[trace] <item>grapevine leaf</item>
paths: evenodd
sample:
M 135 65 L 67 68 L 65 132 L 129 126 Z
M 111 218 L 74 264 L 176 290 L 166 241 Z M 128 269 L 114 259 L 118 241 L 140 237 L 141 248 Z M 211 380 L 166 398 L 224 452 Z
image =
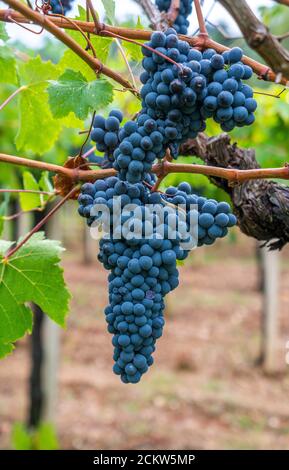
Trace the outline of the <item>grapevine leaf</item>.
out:
M 6 262 L 4 255 L 11 246 L 11 242 L 0 240 L 0 296 L 1 300 L 0 309 L 0 354 L 6 354 L 10 351 L 14 342 L 32 330 L 32 312 L 27 303 L 32 302 L 39 306 L 50 318 L 63 327 L 67 313 L 70 296 L 63 279 L 63 270 L 59 267 L 60 254 L 63 250 L 59 242 L 45 239 L 43 233 L 37 233 Z
M 54 190 L 53 186 L 49 178 L 49 174 L 46 170 L 46 172 L 42 172 L 41 177 L 38 184 L 41 191 L 49 192 L 53 192 Z M 48 200 L 49 196 L 47 195 L 42 195 L 43 200 L 46 201 Z
M 112 42 L 113 41 L 109 38 L 98 36 L 94 37 L 96 38 L 91 38 L 92 43 L 94 47 L 97 52 L 97 58 L 104 64 L 106 63 Z
M 114 24 L 115 22 L 115 0 L 101 0 L 102 3 L 105 10 L 106 18 L 110 24 Z
M 40 195 L 35 194 L 31 193 L 21 193 L 20 196 L 20 205 L 22 210 L 25 211 L 29 211 L 42 205 L 42 203 Z M 30 172 L 26 171 L 23 174 L 23 186 L 25 190 L 34 190 L 38 191 L 40 190 L 39 185 L 32 174 Z
M 90 111 L 99 109 L 111 103 L 113 99 L 113 87 L 109 82 L 103 79 L 98 79 L 88 83 L 86 79 L 80 72 L 76 72 L 68 68 L 58 80 L 51 83 L 48 89 L 49 101 L 53 114 L 57 118 L 63 117 L 72 111 L 80 119 L 85 119 Z
M 2 234 L 4 227 L 4 218 L 6 215 L 8 210 L 8 206 L 10 197 L 9 193 L 5 193 L 4 196 L 4 200 L 0 205 L 0 235 Z
M 95 72 L 76 54 L 70 49 L 67 49 L 60 60 L 58 65 L 62 73 L 68 68 L 77 71 L 81 71 L 88 81 L 95 79 Z M 67 30 L 67 34 L 68 34 L 83 48 L 87 47 L 87 42 L 83 36 L 81 35 L 79 31 L 71 31 Z M 86 10 L 82 6 L 78 5 L 78 10 L 79 12 L 75 19 L 81 21 L 86 21 Z M 91 37 L 90 40 L 94 43 L 95 39 Z M 100 60 L 102 60 L 100 56 L 98 56 Z
M 49 150 L 57 139 L 62 127 L 58 125 L 57 126 L 49 108 L 47 89 L 48 84 L 47 80 L 57 78 L 58 74 L 57 67 L 50 62 L 43 62 L 39 56 L 28 61 L 22 65 L 20 70 L 21 84 L 27 86 L 19 95 L 19 105 L 20 123 L 16 140 L 16 145 L 18 149 L 31 150 L 38 154 Z
M 12 344 L 2 344 L 0 341 L 0 359 L 1 359 L 8 355 L 12 352 L 14 348 Z
M 6 83 L 10 84 L 17 85 L 18 82 L 16 70 L 16 64 L 15 59 L 11 51 L 8 47 L 4 46 L 0 46 L 0 82 L 2 83 Z
M 5 25 L 3 22 L 0 22 L 0 40 L 5 41 L 6 41 L 10 38 L 9 37 L 6 30 Z
M 63 72 L 67 69 L 69 68 L 69 69 L 77 71 L 81 70 L 83 75 L 85 76 L 87 80 L 94 80 L 96 75 L 94 71 L 78 56 L 71 50 L 70 49 L 66 51 L 65 52 L 60 62 L 59 61 L 59 66 Z
M 142 62 L 143 56 L 140 46 L 132 43 L 126 42 L 128 43 L 123 43 L 123 46 L 128 54 L 129 58 L 134 61 L 138 63 Z
M 138 62 L 138 63 L 142 61 L 143 57 L 142 51 L 140 46 L 136 44 L 124 41 L 123 42 L 123 46 L 124 48 L 127 52 L 129 56 L 133 61 Z M 133 29 L 143 30 L 144 28 L 140 20 L 140 17 L 138 17 L 138 20 L 136 25 Z M 137 41 L 142 43 L 145 41 Z
M 137 24 L 136 25 L 136 29 L 140 30 L 144 30 L 144 27 L 142 23 L 141 22 L 141 18 L 142 17 L 138 16 Z

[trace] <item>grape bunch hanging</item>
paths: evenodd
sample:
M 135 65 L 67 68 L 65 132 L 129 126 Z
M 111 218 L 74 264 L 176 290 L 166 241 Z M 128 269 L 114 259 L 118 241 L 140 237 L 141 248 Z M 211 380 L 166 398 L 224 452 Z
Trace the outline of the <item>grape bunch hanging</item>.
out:
M 176 188 L 171 186 L 163 193 L 152 190 L 156 178 L 152 173 L 152 166 L 156 159 L 163 160 L 168 148 L 174 158 L 178 158 L 180 145 L 189 138 L 194 138 L 206 128 L 206 119 L 213 118 L 226 131 L 253 123 L 256 106 L 251 87 L 243 82 L 252 76 L 251 68 L 242 64 L 242 50 L 236 47 L 221 55 L 212 49 L 207 49 L 202 53 L 179 39 L 175 30 L 170 28 L 164 33 L 154 32 L 148 44 L 143 46 L 143 71 L 140 77 L 143 86 L 141 90 L 142 107 L 136 119 L 122 125 L 123 115 L 119 110 L 112 110 L 107 119 L 100 116 L 95 116 L 91 138 L 95 141 L 98 151 L 104 153 L 104 158 L 95 157 L 103 167 L 117 169 L 117 175 L 94 183 L 84 183 L 79 198 L 79 214 L 86 218 L 89 226 L 94 226 L 101 222 L 107 235 L 100 240 L 99 260 L 109 272 L 109 304 L 105 310 L 108 331 L 113 335 L 114 361 L 113 371 L 126 383 L 137 383 L 152 364 L 157 339 L 163 335 L 165 296 L 179 285 L 177 262 L 185 259 L 193 246 L 212 245 L 216 239 L 226 236 L 229 228 L 236 224 L 236 219 L 227 203 L 193 195 L 190 185 L 184 181 Z M 120 201 L 120 210 L 132 204 L 139 209 L 140 216 L 131 223 L 126 213 L 121 214 L 115 227 L 114 197 Z M 155 204 L 164 209 L 164 218 L 149 211 Z M 106 217 L 101 217 L 96 208 L 101 205 L 107 209 Z M 191 244 L 187 249 L 188 232 Z
M 49 0 L 50 5 L 52 13 L 56 14 L 65 15 L 72 9 L 72 6 L 73 0 Z
M 186 35 L 188 31 L 189 23 L 188 19 L 187 19 L 192 12 L 192 6 L 193 0 L 180 0 L 179 12 L 177 17 L 174 22 L 173 26 L 177 33 Z M 168 12 L 171 5 L 171 0 L 156 0 L 156 4 L 160 11 Z

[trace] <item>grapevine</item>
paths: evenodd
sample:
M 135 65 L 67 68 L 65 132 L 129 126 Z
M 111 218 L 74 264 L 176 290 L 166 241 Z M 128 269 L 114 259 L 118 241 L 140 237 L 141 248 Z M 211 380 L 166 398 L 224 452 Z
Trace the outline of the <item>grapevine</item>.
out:
M 109 211 L 102 223 L 108 236 L 101 239 L 99 259 L 110 272 L 108 279 L 110 303 L 105 312 L 109 333 L 113 334 L 114 358 L 115 363 L 113 370 L 124 383 L 137 383 L 152 364 L 156 341 L 162 335 L 164 323 L 165 296 L 179 285 L 177 261 L 182 261 L 188 256 L 190 249 L 182 249 L 181 244 L 189 234 L 191 246 L 212 245 L 216 239 L 226 236 L 229 228 L 236 224 L 236 218 L 230 211 L 230 206 L 224 202 L 218 203 L 192 194 L 190 185 L 184 182 L 177 187 L 168 188 L 164 194 L 150 190 L 144 182 L 152 182 L 151 170 L 154 160 L 164 158 L 167 147 L 177 157 L 180 144 L 188 138 L 193 138 L 205 128 L 205 118 L 213 116 L 217 119 L 217 102 L 220 110 L 232 109 L 232 114 L 223 122 L 230 120 L 241 125 L 250 124 L 248 107 L 241 78 L 248 77 L 253 73 L 240 64 L 242 51 L 233 48 L 225 59 L 211 50 L 205 50 L 203 54 L 178 39 L 176 31 L 170 28 L 165 33 L 153 32 L 148 48 L 143 47 L 144 58 L 143 62 L 144 72 L 140 75 L 143 86 L 141 91 L 142 109 L 135 121 L 128 121 L 121 129 L 122 113 L 116 110 L 112 111 L 106 120 L 101 116 L 95 116 L 91 137 L 97 144 L 97 150 L 105 153 L 105 161 L 110 161 L 118 172 L 117 176 L 92 184 L 87 182 L 81 187 L 79 214 L 86 218 L 89 226 L 99 223 L 98 207 L 103 204 Z M 120 213 L 119 227 L 113 230 L 115 213 L 114 201 L 118 197 L 121 209 L 134 204 L 140 211 L 141 217 L 130 222 L 129 215 Z M 215 93 L 216 113 L 205 114 L 205 104 L 208 94 L 209 83 Z M 164 218 L 147 213 L 147 205 L 158 205 L 165 210 Z M 236 94 L 244 97 L 233 110 L 232 105 Z M 225 80 L 218 78 L 214 70 L 222 71 L 227 75 Z M 165 55 L 176 61 L 176 65 L 166 62 Z M 225 62 L 232 64 L 226 73 L 224 69 Z M 154 48 L 163 54 L 159 56 L 150 50 Z M 183 205 L 184 212 L 172 209 Z M 237 113 L 242 114 L 242 119 L 236 120 Z M 247 96 L 251 95 L 248 85 Z M 224 99 L 218 100 L 223 93 Z M 234 63 L 240 66 L 234 69 Z
M 198 196 L 186 181 L 160 190 L 161 183 L 169 173 L 196 173 L 236 183 L 270 177 L 289 179 L 289 168 L 262 169 L 254 167 L 249 170 L 212 166 L 175 163 L 182 154 L 184 146 L 203 135 L 209 119 L 213 119 L 225 133 L 237 127 L 251 126 L 254 122 L 257 105 L 253 90 L 247 82 L 255 71 L 259 78 L 287 83 L 286 76 L 280 76 L 266 66 L 246 57 L 239 47 L 227 48 L 209 39 L 199 1 L 194 0 L 200 34 L 193 38 L 187 36 L 193 1 L 156 0 L 155 5 L 145 2 L 152 10 L 159 8 L 155 24 L 163 31 L 133 30 L 100 23 L 91 1 L 87 2 L 85 16 L 87 21 L 65 18 L 72 5 L 71 0 L 43 2 L 43 7 L 30 8 L 17 0 L 7 0 L 7 4 L 17 11 L 0 12 L 0 20 L 21 24 L 32 22 L 44 29 L 51 33 L 75 54 L 74 58 L 85 63 L 90 72 L 89 81 L 76 66 L 77 70 L 68 68 L 55 79 L 55 70 L 51 70 L 51 76 L 38 79 L 38 63 L 34 63 L 37 79 L 34 83 L 24 83 L 2 103 L 1 110 L 32 86 L 36 92 L 40 82 L 48 86 L 46 99 L 49 113 L 54 111 L 52 105 L 61 97 L 63 109 L 55 111 L 57 118 L 67 117 L 70 112 L 83 121 L 92 113 L 90 129 L 82 132 L 86 138 L 77 155 L 68 159 L 64 166 L 0 153 L 0 161 L 56 173 L 53 191 L 40 186 L 17 191 L 41 197 L 59 195 L 63 197 L 41 222 L 16 244 L 2 247 L 1 262 L 5 269 L 14 261 L 18 251 L 25 249 L 25 243 L 40 244 L 35 232 L 69 199 L 78 199 L 78 214 L 84 218 L 93 233 L 101 231 L 98 259 L 108 272 L 108 305 L 104 312 L 108 331 L 112 336 L 114 372 L 125 383 L 138 383 L 154 362 L 153 356 L 158 339 L 162 337 L 165 323 L 165 299 L 179 284 L 178 264 L 186 259 L 194 248 L 213 245 L 216 240 L 226 237 L 230 229 L 238 223 L 229 203 Z M 108 66 L 93 43 L 92 35 L 109 42 L 116 39 L 124 57 L 125 43 L 141 48 L 142 59 L 139 91 L 129 65 L 130 81 Z M 112 109 L 105 115 L 96 113 L 112 103 L 114 87 L 106 77 L 118 84 L 118 92 L 130 92 L 139 104 L 138 112 L 129 119 L 120 109 Z M 68 295 L 64 295 L 61 321 L 63 325 Z M 16 337 L 12 335 L 2 344 L 11 346 Z M 24 297 L 22 308 L 25 312 L 27 302 L 35 300 Z M 90 139 L 95 147 L 83 150 Z M 75 39 L 80 32 L 85 45 Z M 29 331 L 30 325 L 28 321 L 22 330 Z M 74 30 L 73 34 L 66 33 L 63 29 Z M 77 95 L 71 99 L 70 92 Z M 99 169 L 92 169 L 94 163 Z
M 65 15 L 71 10 L 72 6 L 72 1 L 74 0 L 49 0 L 52 13 Z
M 173 26 L 177 33 L 186 35 L 188 31 L 189 24 L 188 17 L 192 12 L 192 8 L 193 0 L 180 0 L 180 5 L 178 15 L 173 24 Z M 160 11 L 168 12 L 171 6 L 171 0 L 156 0 L 156 3 Z

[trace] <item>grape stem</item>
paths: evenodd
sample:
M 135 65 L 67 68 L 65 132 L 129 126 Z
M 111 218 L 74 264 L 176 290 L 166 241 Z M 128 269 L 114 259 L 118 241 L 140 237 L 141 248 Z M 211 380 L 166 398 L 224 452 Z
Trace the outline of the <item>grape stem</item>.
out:
M 99 20 L 95 10 L 94 8 L 91 0 L 86 0 L 88 7 L 89 11 L 90 10 L 95 26 L 96 31 L 101 31 L 102 27 L 102 25 Z
M 204 37 L 204 39 L 209 36 L 208 35 L 208 34 L 204 18 L 201 6 L 199 0 L 194 0 L 195 7 L 198 21 L 199 27 L 199 37 Z
M 83 37 L 87 43 L 86 51 L 87 50 L 91 50 L 94 58 L 98 58 L 97 57 L 95 49 L 92 44 L 89 37 L 89 33 L 85 34 L 85 32 L 81 29 L 79 25 L 75 24 L 75 22 L 69 18 L 64 16 L 65 15 L 53 14 L 52 13 L 49 15 L 57 17 L 65 18 L 72 24 L 73 24 Z
M 130 65 L 127 57 L 120 41 L 118 38 L 114 38 L 116 44 L 119 49 L 121 55 L 125 63 L 133 84 L 134 88 L 137 89 L 137 86 L 135 78 Z
M 171 0 L 171 4 L 166 16 L 167 20 L 170 25 L 174 25 L 173 24 L 178 16 L 180 11 L 180 0 Z
M 144 48 L 157 55 L 163 58 L 167 61 L 178 67 L 181 71 L 182 70 L 182 66 L 166 55 L 157 50 L 152 47 L 148 46 L 147 44 L 143 44 L 137 41 L 133 40 L 112 32 L 106 31 L 107 34 L 113 37 L 118 38 L 137 45 Z
M 0 110 L 1 112 L 3 108 L 11 102 L 14 97 L 18 95 L 19 93 L 27 88 L 28 87 L 24 85 L 15 90 L 0 106 Z
M 72 189 L 65 197 L 58 202 L 44 218 L 27 233 L 27 235 L 23 237 L 19 243 L 15 246 L 9 249 L 1 263 L 7 263 L 10 257 L 12 257 L 23 245 L 27 243 L 30 238 L 37 232 L 41 229 L 41 228 L 59 209 L 72 197 L 79 191 L 80 186 L 78 185 Z
M 184 164 L 172 163 L 165 158 L 162 162 L 154 164 L 152 168 L 152 173 L 156 174 L 158 178 L 164 179 L 168 174 L 175 173 L 180 173 L 201 174 L 210 177 L 212 176 L 224 179 L 233 183 L 242 183 L 246 181 L 259 179 L 276 178 L 287 180 L 289 179 L 289 167 L 286 163 L 284 167 L 276 168 L 270 168 L 243 170 L 195 164 Z M 16 156 L 9 155 L 0 153 L 0 162 L 5 162 L 11 164 L 50 171 L 54 173 L 63 175 L 75 182 L 80 181 L 94 181 L 117 175 L 116 169 L 87 170 L 73 169 L 67 168 L 57 165 Z
M 23 15 L 23 10 L 24 4 L 20 4 L 22 9 L 17 8 L 18 12 L 5 9 L 0 9 L 0 21 L 9 22 L 8 16 L 20 23 L 28 23 L 31 21 L 38 24 L 49 21 L 49 25 L 53 25 L 64 29 L 76 30 L 80 27 L 82 31 L 106 37 L 111 37 L 111 33 L 119 34 L 124 38 L 141 40 L 145 41 L 150 39 L 152 31 L 148 30 L 142 30 L 111 26 L 106 24 L 102 25 L 104 29 L 97 34 L 94 22 L 74 20 L 71 22 L 66 18 L 49 16 L 49 20 L 33 11 L 38 17 Z M 260 78 L 264 80 L 282 84 L 287 86 L 289 83 L 288 78 L 284 77 L 280 77 L 280 74 L 276 74 L 271 68 L 247 56 L 243 56 L 242 60 L 244 64 L 251 66 L 254 71 Z M 219 53 L 231 49 L 213 40 L 208 36 L 201 37 L 197 36 L 191 37 L 183 35 L 179 35 L 180 39 L 188 42 L 192 47 L 207 48 L 213 48 Z M 137 92 L 126 81 L 126 87 L 122 81 L 121 85 L 130 90 L 135 94 Z M 110 77 L 117 81 L 118 75 L 114 72 L 110 71 Z M 80 48 L 81 54 L 86 53 L 90 64 L 93 58 Z M 16 9 L 14 5 L 15 0 L 4 0 Z M 107 75 L 107 66 L 101 72 Z M 93 69 L 96 69 L 94 61 Z M 19 6 L 19 1 L 16 5 Z M 99 61 L 97 61 L 99 66 L 100 67 Z
M 158 190 L 162 182 L 166 175 L 165 176 L 165 171 L 162 175 L 161 173 L 160 176 L 158 176 L 157 180 L 151 190 L 153 192 Z M 160 164 L 161 165 L 165 162 L 171 162 L 172 160 L 171 152 L 168 148 L 166 151 L 166 154 L 162 163 L 161 161 Z

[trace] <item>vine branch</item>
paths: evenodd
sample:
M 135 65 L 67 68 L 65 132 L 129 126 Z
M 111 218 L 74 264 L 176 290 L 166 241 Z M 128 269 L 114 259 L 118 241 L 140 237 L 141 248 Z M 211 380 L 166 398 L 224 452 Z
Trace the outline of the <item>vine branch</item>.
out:
M 156 29 L 161 30 L 165 27 L 162 16 L 159 10 L 155 4 L 150 0 L 138 0 L 137 2 L 142 8 L 146 15 L 149 19 L 151 22 L 151 26 L 155 27 L 153 28 Z
M 275 0 L 276 2 L 284 5 L 289 6 L 289 0 Z
M 202 37 L 208 37 L 208 34 L 204 18 L 200 2 L 200 0 L 194 0 L 194 3 L 196 11 L 199 27 L 199 36 Z
M 289 78 L 289 51 L 286 50 L 275 36 L 271 34 L 267 27 L 258 19 L 245 0 L 219 0 L 219 1 L 235 20 L 243 34 L 244 37 L 250 47 L 258 52 L 274 71 L 287 78 Z
M 169 23 L 171 25 L 174 23 L 179 14 L 180 10 L 180 0 L 171 0 L 171 4 L 166 16 Z
M 77 26 L 81 28 L 83 31 L 110 38 L 112 33 L 122 36 L 123 38 L 141 40 L 145 41 L 150 39 L 152 31 L 148 30 L 141 30 L 112 26 L 105 24 L 103 25 L 104 29 L 96 34 L 94 22 L 90 22 L 75 20 L 73 20 L 74 25 L 66 19 L 61 17 L 53 17 L 49 16 L 49 21 L 59 28 L 78 30 Z M 276 82 L 280 83 L 284 85 L 289 85 L 289 74 L 280 77 L 269 67 L 248 57 L 244 56 L 242 60 L 244 64 L 251 66 L 255 73 L 261 78 L 267 81 Z M 188 42 L 192 47 L 209 48 L 214 48 L 219 54 L 229 49 L 229 48 L 213 40 L 209 37 L 203 37 L 201 40 L 198 36 L 194 37 L 191 37 L 183 35 L 179 35 L 180 39 Z M 30 23 L 29 19 L 19 13 L 7 10 L 0 9 L 0 21 L 9 22 L 9 16 L 19 23 Z M 89 60 L 94 59 L 88 54 Z M 35 22 L 32 18 L 30 21 Z
M 41 228 L 69 199 L 79 190 L 79 186 L 76 186 L 62 199 L 58 202 L 44 218 L 36 225 L 33 228 L 17 245 L 9 249 L 4 258 L 2 261 L 4 263 L 8 263 L 9 258 L 15 254 L 20 248 L 26 244 L 29 239 L 37 232 L 41 229 Z
M 233 204 L 234 212 L 238 219 L 238 225 L 242 232 L 249 236 L 266 243 L 272 249 L 280 249 L 289 242 L 289 186 L 273 180 L 262 179 L 247 181 L 237 185 L 232 185 L 227 181 L 221 178 L 210 177 L 210 181 L 216 186 L 227 192 Z M 199 157 L 204 163 L 225 168 L 232 168 L 245 170 L 260 169 L 254 149 L 238 147 L 236 143 L 232 143 L 229 135 L 223 134 L 210 138 L 201 132 L 196 139 L 189 140 L 181 146 L 181 155 L 191 155 Z
M 58 20 L 62 21 L 62 18 L 58 18 L 48 17 L 47 15 L 43 15 L 33 10 L 18 0 L 5 0 L 3 1 L 20 13 L 28 20 L 39 25 L 49 32 L 73 51 L 93 70 L 98 73 L 101 73 L 109 77 L 120 84 L 125 88 L 131 91 L 134 95 L 138 96 L 138 93 L 129 82 L 116 72 L 110 69 L 106 66 L 98 59 L 92 56 L 85 50 L 70 36 L 65 33 L 57 24 L 54 20 Z M 10 16 L 12 19 L 12 14 L 6 11 L 6 18 Z M 71 26 L 73 25 L 69 22 L 68 22 Z
M 289 179 L 289 167 L 287 164 L 283 167 L 279 168 L 266 168 L 243 170 L 232 168 L 223 168 L 215 166 L 211 166 L 194 164 L 183 164 L 173 163 L 165 158 L 162 162 L 154 164 L 152 168 L 152 172 L 162 179 L 171 173 L 185 173 L 200 174 L 211 177 L 221 178 L 232 183 L 240 183 L 251 180 L 271 178 L 277 178 L 287 180 Z M 0 154 L 0 162 L 4 162 L 16 165 L 40 169 L 63 175 L 67 178 L 70 178 L 73 182 L 82 181 L 93 181 L 111 176 L 115 176 L 117 173 L 115 169 L 81 170 L 77 168 L 67 168 L 62 166 L 5 154 Z

